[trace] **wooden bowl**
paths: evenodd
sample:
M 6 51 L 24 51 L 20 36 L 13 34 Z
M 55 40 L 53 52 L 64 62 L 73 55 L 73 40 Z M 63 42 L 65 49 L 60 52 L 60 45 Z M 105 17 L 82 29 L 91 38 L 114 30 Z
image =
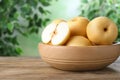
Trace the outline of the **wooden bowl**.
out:
M 54 46 L 41 43 L 39 45 L 39 52 L 41 56 L 42 59 L 49 64 L 54 67 L 58 69 L 65 70 L 77 71 L 92 70 L 96 70 L 101 69 L 107 66 L 112 63 L 119 57 L 120 51 L 120 47 L 119 43 L 118 45 L 112 45 L 96 46 L 84 46 L 86 47 L 82 46 L 78 47 L 79 46 Z

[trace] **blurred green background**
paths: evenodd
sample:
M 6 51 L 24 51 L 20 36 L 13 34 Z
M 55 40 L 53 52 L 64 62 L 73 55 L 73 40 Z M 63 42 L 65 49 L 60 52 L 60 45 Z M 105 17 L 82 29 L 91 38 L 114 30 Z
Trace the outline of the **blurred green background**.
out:
M 50 3 L 52 4 L 48 7 L 47 8 L 51 13 L 46 16 L 49 18 L 51 19 L 49 20 L 59 19 L 59 18 L 62 19 L 60 18 L 67 20 L 79 15 L 79 11 L 78 8 L 80 4 L 80 0 L 68 0 L 70 1 L 66 0 L 60 0 L 56 1 L 54 0 Z M 22 56 L 39 56 L 38 49 L 37 51 L 38 44 L 41 40 L 40 37 L 41 33 L 40 35 L 41 31 L 39 34 L 33 34 L 28 37 L 20 36 L 19 35 L 19 40 L 18 38 L 20 45 L 21 49 L 22 47 L 23 52 Z M 51 21 L 47 22 L 49 23 Z M 73 3 L 74 1 L 74 5 Z
M 0 43 L 0 55 L 3 56 L 39 56 L 38 49 L 38 43 L 41 42 L 41 33 L 45 26 L 51 22 L 52 20 L 61 18 L 65 20 L 68 20 L 76 16 L 82 16 L 86 17 L 91 20 L 92 19 L 98 16 L 104 16 L 108 17 L 114 21 L 117 25 L 119 29 L 119 35 L 117 39 L 117 41 L 120 41 L 120 0 L 18 0 L 0 0 Z

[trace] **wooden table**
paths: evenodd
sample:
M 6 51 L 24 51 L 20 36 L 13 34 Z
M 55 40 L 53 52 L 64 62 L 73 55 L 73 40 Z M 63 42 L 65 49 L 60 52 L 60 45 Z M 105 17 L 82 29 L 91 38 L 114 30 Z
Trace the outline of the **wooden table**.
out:
M 39 57 L 0 57 L 0 80 L 120 80 L 120 61 L 118 61 L 118 60 L 106 68 L 102 70 L 96 71 L 92 71 L 78 72 L 74 72 L 64 71 L 56 69 L 55 69 L 51 67 L 47 64 L 42 61 Z

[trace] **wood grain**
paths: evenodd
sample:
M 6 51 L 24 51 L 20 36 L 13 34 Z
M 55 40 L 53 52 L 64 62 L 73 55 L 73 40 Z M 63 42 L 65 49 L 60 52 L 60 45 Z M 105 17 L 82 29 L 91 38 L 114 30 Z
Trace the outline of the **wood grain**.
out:
M 76 72 L 64 71 L 56 69 L 51 67 L 47 64 L 42 61 L 39 57 L 0 57 L 0 80 L 120 80 L 120 61 L 115 62 L 106 68 L 101 70 L 96 71 L 92 71 Z

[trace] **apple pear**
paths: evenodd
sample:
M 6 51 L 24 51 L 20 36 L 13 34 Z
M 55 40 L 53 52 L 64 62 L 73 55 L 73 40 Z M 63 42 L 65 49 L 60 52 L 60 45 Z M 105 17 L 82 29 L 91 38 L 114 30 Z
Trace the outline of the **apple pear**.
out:
M 116 39 L 118 35 L 118 29 L 116 25 L 113 21 L 106 17 L 101 16 L 101 17 L 94 18 L 92 21 L 91 20 L 87 26 L 87 30 L 86 28 L 88 38 L 90 41 L 98 45 L 108 45 L 113 43 Z
M 71 35 L 74 36 L 78 35 L 87 37 L 86 30 L 87 25 L 89 22 L 89 20 L 87 18 L 83 17 L 76 17 L 68 21 L 68 24 L 71 31 Z
M 92 46 L 91 42 L 85 37 L 81 36 L 72 36 L 68 41 L 66 45 L 69 46 Z

